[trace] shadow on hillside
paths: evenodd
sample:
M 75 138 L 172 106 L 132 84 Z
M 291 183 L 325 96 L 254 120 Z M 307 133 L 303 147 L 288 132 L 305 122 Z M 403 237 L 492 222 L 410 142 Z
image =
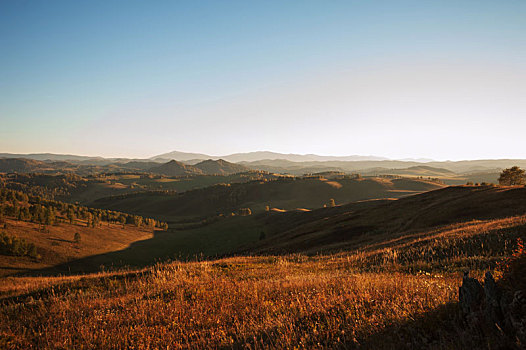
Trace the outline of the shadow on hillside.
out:
M 196 258 L 196 255 L 182 256 L 176 253 L 177 241 L 177 232 L 156 231 L 152 238 L 131 243 L 128 247 L 122 250 L 89 256 L 53 266 L 44 268 L 24 271 L 11 274 L 11 276 L 52 276 L 63 275 L 84 274 L 103 271 L 110 271 L 122 268 L 140 268 L 153 265 L 156 263 L 172 259 L 183 260 L 191 260 Z
M 461 318 L 458 303 L 448 303 L 428 312 L 422 314 L 412 319 L 406 319 L 394 324 L 389 325 L 380 331 L 366 336 L 355 335 L 352 329 L 345 324 L 339 324 L 341 336 L 318 339 L 314 339 L 303 344 L 303 346 L 316 348 L 357 349 L 482 349 L 515 349 L 512 344 L 506 344 L 506 340 L 501 338 L 499 334 L 469 327 L 465 323 Z M 327 313 L 344 315 L 345 309 L 331 309 L 326 312 L 322 312 L 300 317 L 286 327 L 294 329 L 296 334 L 313 334 L 312 330 L 313 324 L 322 329 L 334 326 L 333 324 L 325 326 Z M 233 344 L 232 348 L 247 349 L 263 348 L 269 344 L 274 344 L 284 330 L 280 327 L 274 327 L 249 336 Z
M 5 303 L 24 303 L 31 302 L 34 300 L 45 299 L 55 295 L 70 294 L 74 291 L 87 290 L 97 288 L 105 288 L 117 281 L 125 280 L 129 282 L 137 280 L 149 274 L 149 271 L 142 270 L 140 271 L 133 271 L 109 275 L 103 276 L 99 276 L 95 278 L 87 278 L 83 277 L 77 280 L 60 283 L 51 286 L 46 286 L 23 294 L 11 296 L 4 296 L 0 295 L 0 302 Z

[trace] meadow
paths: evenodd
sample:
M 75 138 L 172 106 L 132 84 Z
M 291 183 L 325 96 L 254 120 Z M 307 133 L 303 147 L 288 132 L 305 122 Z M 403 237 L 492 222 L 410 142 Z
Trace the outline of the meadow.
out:
M 417 321 L 414 327 L 407 324 L 441 308 L 453 309 L 459 282 L 459 275 L 441 275 L 361 272 L 353 269 L 346 256 L 309 257 L 293 256 L 245 257 L 196 262 L 161 264 L 145 270 L 71 277 L 7 279 L 2 290 L 0 333 L 0 347 L 21 349 L 122 348 L 150 349 L 163 348 L 318 348 L 331 347 L 352 348 L 360 345 L 373 348 L 383 347 L 390 348 L 393 344 L 385 338 L 393 336 L 397 343 L 409 336 L 413 345 L 464 346 L 464 340 L 455 332 L 432 331 L 437 322 L 444 322 L 455 315 L 432 315 L 437 320 Z M 400 327 L 400 332 L 390 332 L 391 327 Z
M 494 220 L 477 220 L 460 224 L 447 225 L 432 231 L 406 235 L 367 246 L 360 250 L 318 255 L 290 254 L 285 255 L 245 256 L 206 260 L 164 262 L 146 268 L 78 275 L 47 277 L 3 277 L 0 290 L 0 347 L 10 349 L 71 349 L 75 348 L 120 349 L 240 348 L 249 349 L 279 348 L 450 349 L 481 348 L 492 349 L 506 344 L 498 333 L 486 332 L 466 325 L 457 303 L 463 271 L 469 269 L 474 276 L 481 277 L 485 271 L 497 269 L 497 262 L 510 257 L 517 246 L 517 238 L 524 238 L 525 215 Z

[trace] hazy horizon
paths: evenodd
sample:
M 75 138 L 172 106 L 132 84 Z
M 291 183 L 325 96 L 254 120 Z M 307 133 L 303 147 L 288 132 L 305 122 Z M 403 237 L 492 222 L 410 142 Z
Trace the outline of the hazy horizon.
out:
M 268 150 L 272 152 L 332 156 L 369 155 L 393 159 L 420 158 L 443 160 L 526 158 L 522 140 L 526 124 L 526 2 L 516 1 L 450 1 L 436 2 L 404 1 L 264 2 L 159 2 L 155 4 L 136 2 L 19 2 L 0 3 L 0 42 L 5 51 L 0 57 L 0 153 L 49 153 L 131 158 L 146 158 L 173 151 L 218 155 Z

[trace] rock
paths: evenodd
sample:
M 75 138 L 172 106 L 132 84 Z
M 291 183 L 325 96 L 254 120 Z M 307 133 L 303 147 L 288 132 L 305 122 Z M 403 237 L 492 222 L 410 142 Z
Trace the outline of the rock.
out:
M 510 306 L 510 312 L 508 316 L 511 325 L 518 339 L 526 346 L 526 298 L 521 290 L 514 293 L 513 299 Z
M 467 316 L 471 316 L 476 312 L 480 311 L 483 298 L 484 291 L 479 281 L 475 278 L 469 277 L 469 271 L 464 273 L 462 284 L 459 289 L 459 301 L 463 314 Z
M 500 303 L 502 295 L 502 292 L 500 288 L 496 283 L 490 271 L 485 274 L 484 286 L 485 302 L 484 306 L 486 319 L 491 323 L 499 325 L 499 327 L 502 327 L 503 315 Z
M 496 283 L 491 273 L 486 272 L 483 287 L 477 279 L 469 277 L 469 273 L 465 272 L 461 286 L 459 289 L 459 302 L 464 318 L 471 327 L 481 327 L 481 329 L 488 329 L 487 327 L 497 328 L 508 340 L 509 344 L 514 344 L 519 346 L 519 348 L 526 347 L 526 297 L 523 291 L 519 290 L 512 290 L 504 289 Z

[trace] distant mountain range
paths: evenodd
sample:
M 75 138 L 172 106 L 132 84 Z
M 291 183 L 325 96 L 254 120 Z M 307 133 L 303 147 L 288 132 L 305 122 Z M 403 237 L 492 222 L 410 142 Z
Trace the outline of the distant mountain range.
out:
M 368 160 L 372 161 L 389 160 L 385 157 L 369 156 L 352 155 L 348 156 L 323 156 L 312 154 L 307 154 L 303 155 L 299 154 L 286 154 L 266 151 L 262 151 L 239 153 L 221 156 L 213 156 L 197 153 L 189 153 L 175 151 L 155 156 L 149 159 L 159 161 L 173 160 L 183 161 L 204 160 L 211 159 L 215 160 L 222 159 L 231 162 L 250 162 L 264 160 L 277 160 L 275 159 L 286 160 L 295 162 L 314 161 L 364 161 Z
M 252 171 L 251 168 L 238 164 L 232 163 L 222 160 L 208 160 L 202 161 L 194 165 L 187 164 L 174 160 L 161 164 L 157 162 L 146 162 L 132 161 L 125 163 L 114 163 L 103 165 L 91 165 L 84 162 L 79 163 L 62 161 L 46 161 L 24 158 L 0 158 L 0 172 L 11 173 L 11 172 L 26 173 L 36 172 L 47 173 L 59 173 L 72 172 L 85 175 L 95 173 L 99 173 L 108 172 L 112 173 L 119 172 L 144 172 L 169 176 L 210 175 L 230 175 Z
M 242 165 L 231 163 L 221 159 L 217 160 L 213 160 L 209 159 L 193 165 L 186 164 L 175 160 L 172 160 L 164 164 L 150 168 L 149 171 L 153 173 L 170 176 L 193 175 L 227 175 L 250 171 L 251 169 Z
M 208 174 L 217 174 L 224 175 L 253 170 L 267 171 L 273 173 L 299 175 L 330 171 L 371 175 L 392 174 L 418 176 L 450 176 L 447 171 L 459 174 L 476 175 L 479 181 L 495 182 L 501 170 L 513 166 L 526 167 L 526 159 L 499 159 L 448 161 L 432 161 L 425 159 L 407 160 L 390 160 L 385 158 L 369 156 L 329 156 L 289 154 L 262 151 L 259 152 L 238 153 L 220 157 L 197 153 L 172 152 L 144 159 L 108 158 L 46 153 L 20 154 L 0 153 L 0 172 L 8 172 L 12 171 L 25 172 L 37 171 L 44 172 L 68 171 L 80 174 L 88 174 L 104 172 L 151 172 L 170 176 Z M 479 179 L 479 174 L 492 174 L 489 178 L 485 175 Z M 20 160 L 29 160 L 34 162 L 24 162 Z

